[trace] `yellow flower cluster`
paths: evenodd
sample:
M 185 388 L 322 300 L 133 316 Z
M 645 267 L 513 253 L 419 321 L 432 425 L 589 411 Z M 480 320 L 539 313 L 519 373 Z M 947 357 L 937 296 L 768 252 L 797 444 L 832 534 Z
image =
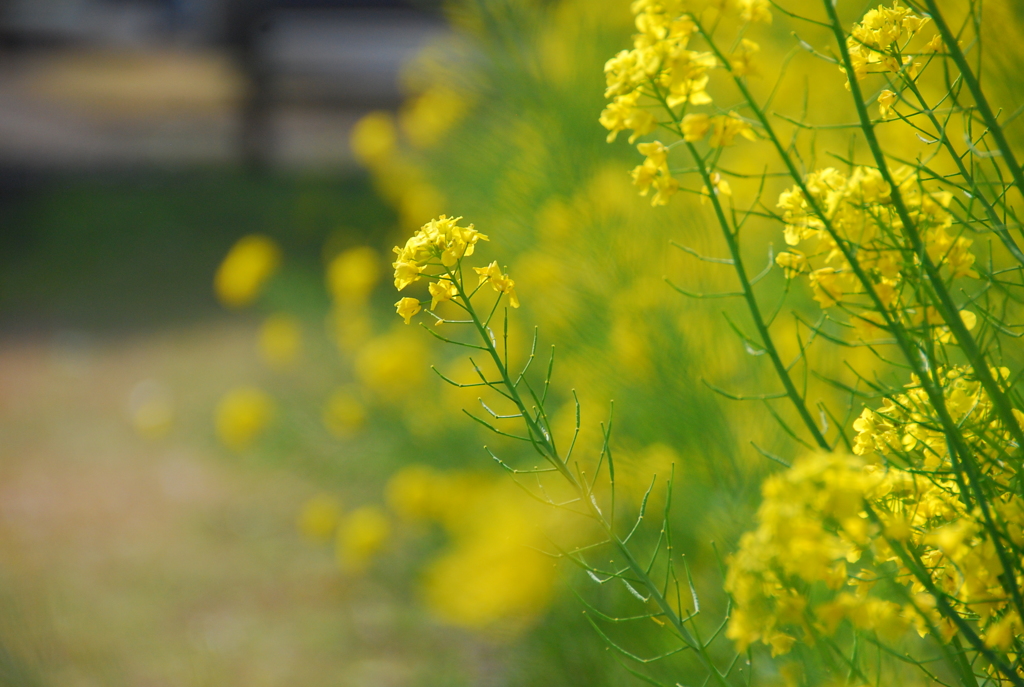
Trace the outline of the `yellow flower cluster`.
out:
M 346 514 L 339 500 L 328 494 L 318 494 L 307 501 L 299 513 L 297 524 L 299 531 L 308 539 L 317 543 L 333 542 L 336 559 L 340 568 L 348 572 L 356 573 L 364 571 L 387 542 L 391 532 L 390 520 L 382 510 L 375 506 L 362 506 Z
M 446 268 L 454 267 L 462 258 L 472 255 L 479 240 L 489 240 L 488 237 L 476 231 L 473 226 L 463 227 L 458 225 L 461 217 L 452 218 L 443 215 L 424 224 L 403 246 L 393 248 L 398 258 L 393 264 L 395 288 L 399 290 L 418 280 L 425 269 L 431 265 L 440 265 Z
M 463 227 L 458 225 L 461 217 L 452 218 L 442 215 L 422 226 L 403 246 L 393 248 L 397 258 L 393 264 L 395 287 L 400 291 L 424 276 L 432 280 L 428 287 L 431 298 L 431 311 L 439 304 L 458 296 L 461 279 L 460 263 L 462 259 L 473 254 L 477 243 L 481 240 L 488 241 L 488 237 L 476 231 L 473 225 Z M 520 304 L 515 288 L 515 282 L 494 261 L 484 268 L 473 267 L 479 278 L 479 286 L 489 282 L 495 291 L 508 296 L 511 307 L 518 308 Z M 397 313 L 409 324 L 412 317 L 421 311 L 421 302 L 416 298 L 404 297 L 395 304 Z M 435 274 L 425 272 L 430 267 L 438 268 Z
M 510 623 L 523 623 L 532 619 L 546 607 L 554 590 L 557 569 L 552 560 L 537 552 L 548 545 L 545 530 L 556 524 L 550 511 L 538 508 L 507 482 L 490 480 L 471 473 L 437 471 L 424 466 L 415 465 L 404 468 L 393 476 L 387 487 L 388 506 L 406 522 L 440 524 L 448 535 L 449 544 L 427 567 L 423 580 L 423 597 L 434 613 L 449 623 L 472 628 L 484 628 L 500 621 L 506 629 Z
M 636 0 L 632 6 L 638 31 L 633 37 L 634 49 L 621 51 L 605 64 L 606 97 L 612 98 L 598 121 L 609 130 L 608 142 L 614 141 L 620 131 L 631 130 L 630 143 L 655 130 L 660 122 L 653 112 L 690 105 L 709 105 L 713 101 L 706 91 L 710 77 L 708 71 L 720 65 L 713 53 L 689 50 L 690 41 L 697 28 L 683 3 L 648 0 Z M 699 142 L 711 131 L 710 145 L 717 148 L 732 145 L 738 135 L 756 141 L 756 136 L 751 126 L 734 112 L 723 115 L 696 113 L 682 114 L 681 126 L 682 138 L 688 142 Z M 668 148 L 658 141 L 638 145 L 638 149 L 647 159 L 632 171 L 634 183 L 645 197 L 653 186 L 656 192 L 652 198 L 652 206 L 664 205 L 679 188 L 679 183 L 672 177 L 667 162 Z M 729 67 L 736 76 L 756 75 L 758 71 L 753 56 L 760 50 L 758 43 L 744 38 L 729 61 Z M 771 21 L 767 0 L 744 0 L 741 4 L 741 18 L 747 21 Z
M 868 525 L 863 516 L 864 497 L 878 487 L 883 477 L 881 473 L 866 470 L 862 459 L 836 454 L 816 453 L 796 462 L 791 469 L 767 479 L 762 488 L 764 499 L 756 515 L 758 527 L 741 538 L 738 550 L 730 560 L 725 586 L 735 604 L 726 633 L 743 652 L 752 643 L 759 640 L 772 647 L 773 655 L 786 654 L 801 634 L 809 640 L 816 629 L 807 625 L 812 615 L 806 588 L 818 583 L 831 590 L 840 590 L 849 580 L 847 565 L 859 561 Z M 861 624 L 883 627 L 899 615 L 898 607 L 873 598 L 863 609 L 856 609 Z M 850 608 L 848 617 L 853 617 L 855 609 Z M 834 617 L 839 609 L 829 609 Z
M 242 451 L 250 447 L 255 440 L 265 429 L 272 419 L 274 412 L 274 401 L 268 394 L 259 388 L 248 386 L 242 386 L 234 389 L 225 394 L 218 404 L 215 413 L 215 420 L 217 436 L 225 446 L 236 451 Z
M 906 392 L 885 400 L 879 410 L 865 408 L 854 424 L 856 434 L 853 450 L 857 455 L 868 455 L 875 452 L 887 456 L 899 456 L 907 463 L 931 471 L 952 469 L 946 434 L 938 429 L 941 425 L 935 410 L 918 378 L 913 375 Z M 939 372 L 938 377 L 948 411 L 985 475 L 1007 489 L 1016 471 L 1003 461 L 1007 447 L 1013 445 L 1010 430 L 996 417 L 990 398 L 969 367 L 955 366 Z M 1009 379 L 1010 369 L 1003 367 L 991 369 L 992 377 L 1005 382 Z M 1017 421 L 1024 424 L 1024 412 L 1012 409 Z
M 781 193 L 777 206 L 783 213 L 785 242 L 793 248 L 778 255 L 776 261 L 790 278 L 807 273 L 816 301 L 823 307 L 856 304 L 855 297 L 865 291 L 839 246 L 814 207 L 822 213 L 834 232 L 852 247 L 859 265 L 867 274 L 878 297 L 887 308 L 910 323 L 920 324 L 925 310 L 913 301 L 913 289 L 905 289 L 906 271 L 916 264 L 916 257 L 908 259 L 907 241 L 903 234 L 903 225 L 892 204 L 891 189 L 877 169 L 857 166 L 849 176 L 833 168 L 821 169 L 806 176 L 805 185 L 813 200 L 813 205 L 798 185 Z M 923 192 L 917 174 L 907 167 L 895 172 L 900 193 L 933 261 L 951 277 L 976 276 L 970 238 L 949 235 L 953 219 L 947 208 L 952 200 L 949 192 Z M 876 313 L 867 312 L 854 318 L 854 324 L 866 335 L 877 322 Z M 795 250 L 806 243 L 810 243 L 809 251 Z
M 216 295 L 222 304 L 229 307 L 242 307 L 251 304 L 261 293 L 267 281 L 278 269 L 281 259 L 281 253 L 277 243 L 265 235 L 253 234 L 239 239 L 231 248 L 215 274 L 214 287 Z
M 846 42 L 857 80 L 863 80 L 870 71 L 898 72 L 906 66 L 910 77 L 914 77 L 920 65 L 916 63 L 911 64 L 912 60 L 910 56 L 900 57 L 908 42 L 927 23 L 928 19 L 915 14 L 908 8 L 900 6 L 898 0 L 894 0 L 892 7 L 880 6 L 867 12 L 859 24 L 855 24 Z
M 948 456 L 947 441 L 917 379 L 905 393 L 890 399 L 877 411 L 866 409 L 856 423 L 855 455 L 816 453 L 797 461 L 791 469 L 768 479 L 763 486 L 763 501 L 757 513 L 757 529 L 742 536 L 737 553 L 731 558 L 725 586 L 736 604 L 726 631 L 742 650 L 757 640 L 771 646 L 773 655 L 787 653 L 796 641 L 814 642 L 817 635 L 832 635 L 844 620 L 859 630 L 871 630 L 893 640 L 912 626 L 921 636 L 937 632 L 945 642 L 957 631 L 950 618 L 940 615 L 932 589 L 944 595 L 956 612 L 975 622 L 989 645 L 1008 650 L 1024 628 L 1007 597 L 1000 577 L 1005 571 L 979 509 L 966 508 Z M 985 479 L 996 487 L 989 500 L 1007 540 L 1019 551 L 1024 542 L 1024 500 L 1012 492 L 1013 469 L 1002 460 L 1012 438 L 994 416 L 991 403 L 968 369 L 954 368 L 943 373 L 943 389 L 949 409 L 983 468 Z M 929 578 L 918 579 L 896 548 L 915 550 Z M 905 468 L 877 463 L 875 453 L 903 456 Z M 1010 371 L 1003 369 L 992 372 L 1005 380 Z M 1024 422 L 1024 414 L 1014 411 L 1019 422 Z

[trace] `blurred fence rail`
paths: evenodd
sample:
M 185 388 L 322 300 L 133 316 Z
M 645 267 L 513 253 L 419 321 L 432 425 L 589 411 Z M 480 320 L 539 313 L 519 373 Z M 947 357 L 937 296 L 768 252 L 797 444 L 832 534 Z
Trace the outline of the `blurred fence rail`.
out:
M 323 167 L 348 166 L 347 130 L 367 107 L 394 107 L 400 102 L 399 76 L 402 65 L 427 43 L 445 39 L 446 27 L 437 13 L 391 1 L 279 0 L 272 2 L 102 2 L 98 0 L 0 1 L 0 167 L 68 170 L 245 162 L 254 166 Z

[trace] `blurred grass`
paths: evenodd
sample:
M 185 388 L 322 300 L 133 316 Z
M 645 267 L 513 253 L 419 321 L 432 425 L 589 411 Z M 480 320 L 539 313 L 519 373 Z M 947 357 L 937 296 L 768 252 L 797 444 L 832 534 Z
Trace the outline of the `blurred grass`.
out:
M 34 180 L 16 196 L 8 195 L 0 205 L 0 281 L 0 327 L 49 326 L 127 329 L 158 326 L 222 314 L 210 288 L 211 275 L 231 244 L 241 235 L 256 232 L 269 234 L 284 246 L 292 273 L 310 275 L 320 289 L 320 254 L 326 239 L 341 246 L 352 243 L 382 243 L 393 222 L 393 212 L 375 196 L 363 174 L 313 175 L 278 173 L 258 177 L 236 170 L 201 169 L 176 172 L 121 172 L 55 176 Z M 307 303 L 306 293 L 289 301 Z M 300 279 L 295 288 L 309 287 Z

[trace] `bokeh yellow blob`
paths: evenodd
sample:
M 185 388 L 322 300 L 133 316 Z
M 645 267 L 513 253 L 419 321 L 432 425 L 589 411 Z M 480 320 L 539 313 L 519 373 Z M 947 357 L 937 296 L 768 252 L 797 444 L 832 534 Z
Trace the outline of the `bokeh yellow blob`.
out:
M 364 425 L 366 421 L 366 410 L 356 395 L 349 389 L 342 388 L 334 391 L 328 399 L 325 405 L 322 418 L 325 426 L 332 435 L 338 438 L 348 438 L 357 433 Z
M 326 279 L 329 292 L 335 301 L 348 304 L 365 302 L 372 291 L 379 281 L 381 276 L 380 259 L 378 252 L 367 246 L 359 246 L 342 252 L 331 260 L 327 268 Z
M 252 234 L 239 239 L 231 248 L 216 272 L 214 283 L 215 293 L 222 304 L 229 307 L 242 307 L 250 304 L 259 296 L 266 282 L 278 269 L 281 258 L 280 250 L 277 244 L 266 235 Z
M 321 493 L 310 498 L 303 506 L 298 518 L 297 525 L 299 532 L 310 541 L 326 543 L 332 539 L 342 519 L 342 505 L 337 498 L 329 494 Z
M 234 389 L 225 394 L 218 404 L 215 414 L 216 432 L 222 443 L 232 450 L 241 451 L 249 447 L 268 425 L 273 415 L 274 405 L 272 398 L 265 392 L 258 388 L 249 386 L 242 386 Z
M 350 145 L 353 153 L 359 161 L 368 166 L 374 166 L 386 161 L 394 152 L 397 146 L 397 133 L 393 117 L 390 113 L 382 111 L 375 111 L 367 114 L 354 125 L 350 137 Z
M 490 489 L 486 505 L 462 511 L 462 527 L 455 531 L 451 547 L 428 566 L 423 578 L 423 592 L 426 603 L 437 616 L 446 622 L 470 628 L 482 628 L 497 622 L 525 622 L 545 609 L 552 595 L 557 572 L 552 560 L 535 550 L 545 545 L 545 539 L 529 508 L 524 506 L 521 495 L 510 494 L 505 489 Z
M 467 103 L 464 96 L 445 86 L 434 86 L 408 101 L 403 107 L 400 113 L 399 123 L 410 144 L 417 148 L 429 148 L 438 143 L 445 133 L 461 120 L 467 109 Z
M 373 506 L 365 506 L 355 510 L 345 517 L 338 530 L 336 542 L 336 554 L 339 565 L 345 570 L 356 572 L 364 570 L 385 544 L 391 530 L 389 519 L 381 509 Z
M 413 331 L 408 333 L 400 330 L 370 340 L 360 351 L 356 358 L 355 374 L 364 386 L 383 400 L 397 402 L 411 398 L 423 385 L 428 368 L 427 349 L 421 332 Z
M 262 324 L 259 334 L 259 349 L 262 357 L 266 364 L 275 369 L 282 369 L 291 366 L 300 355 L 302 347 L 302 330 L 301 325 L 297 318 L 284 313 L 277 313 L 267 318 Z

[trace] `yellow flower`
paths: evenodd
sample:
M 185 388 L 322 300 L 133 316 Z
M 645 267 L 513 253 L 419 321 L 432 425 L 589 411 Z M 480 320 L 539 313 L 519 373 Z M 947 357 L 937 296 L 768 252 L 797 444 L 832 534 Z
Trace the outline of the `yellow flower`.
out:
M 399 290 L 420 279 L 420 275 L 428 265 L 441 266 L 445 268 L 452 268 L 464 257 L 472 256 L 479 240 L 488 241 L 488 237 L 476 231 L 472 224 L 464 228 L 458 225 L 462 217 L 450 218 L 442 214 L 438 219 L 432 220 L 425 224 L 401 247 L 396 246 L 393 250 L 398 259 L 393 263 L 395 287 Z
M 730 58 L 730 65 L 732 73 L 736 76 L 759 76 L 760 72 L 754 61 L 754 55 L 760 51 L 760 46 L 755 42 L 744 38 L 741 41 L 740 46 L 736 52 L 734 52 Z
M 688 142 L 695 142 L 703 139 L 709 130 L 711 125 L 710 118 L 707 114 L 688 114 L 684 116 L 681 124 L 684 140 Z
M 338 438 L 349 438 L 362 428 L 366 420 L 366 412 L 363 405 L 352 391 L 342 388 L 334 391 L 328 399 L 323 410 L 322 419 L 325 427 L 332 435 Z
M 889 90 L 883 90 L 878 99 L 878 103 L 880 115 L 883 119 L 888 119 L 892 110 L 892 105 L 897 101 L 897 94 Z
M 414 298 L 404 297 L 395 303 L 397 314 L 403 318 L 406 324 L 410 324 L 413 316 L 420 312 L 421 308 L 420 301 Z
M 638 106 L 639 98 L 641 94 L 637 92 L 616 96 L 614 100 L 605 107 L 599 119 L 599 123 L 611 132 L 607 135 L 607 142 L 611 143 L 615 140 L 619 132 L 628 129 L 633 130 L 628 142 L 633 143 L 636 139 L 655 130 L 657 126 L 657 120 L 651 112 Z
M 342 511 L 341 505 L 337 498 L 330 495 L 321 493 L 309 499 L 303 506 L 298 517 L 297 526 L 302 535 L 315 542 L 327 542 L 332 538 L 341 519 Z
M 292 365 L 300 354 L 302 346 L 302 332 L 300 322 L 294 317 L 284 313 L 277 313 L 267 318 L 262 324 L 259 334 L 259 347 L 261 355 L 265 362 L 273 368 L 282 369 Z
M 667 60 L 665 67 L 665 74 L 669 92 L 665 100 L 670 107 L 674 108 L 685 103 L 696 105 L 706 105 L 711 103 L 712 99 L 705 90 L 709 81 L 707 71 L 718 65 L 717 59 L 710 53 L 701 53 L 682 49 Z
M 659 174 L 663 176 L 670 176 L 667 160 L 668 148 L 658 141 L 638 145 L 638 151 L 646 157 L 645 161 L 631 172 L 634 184 L 640 188 L 640 195 L 646 196 L 651 186 L 655 184 Z
M 439 303 L 450 300 L 457 295 L 458 290 L 454 282 L 446 278 L 440 278 L 437 282 L 431 282 L 428 286 L 428 290 L 432 298 L 430 309 L 433 311 Z
M 772 24 L 772 17 L 768 0 L 739 0 L 739 5 L 741 9 L 741 19 L 750 22 L 762 22 L 768 24 Z
M 783 268 L 786 278 L 790 279 L 809 270 L 808 261 L 805 255 L 801 251 L 791 250 L 793 251 L 780 252 L 776 257 L 776 264 Z
M 218 404 L 215 415 L 217 435 L 224 445 L 235 451 L 241 451 L 249 447 L 270 421 L 273 413 L 273 402 L 269 395 L 258 388 L 245 386 L 234 389 L 223 396 Z
M 720 173 L 716 172 L 711 174 L 710 178 L 714 191 L 715 196 L 732 196 L 731 188 L 727 181 L 723 179 Z M 710 192 L 707 186 L 703 185 L 701 189 L 702 196 L 701 201 L 703 205 L 710 196 Z
M 326 272 L 326 280 L 329 292 L 337 302 L 356 304 L 364 302 L 380 279 L 380 268 L 378 252 L 368 246 L 359 246 L 340 253 L 329 262 Z
M 443 489 L 443 478 L 429 467 L 418 465 L 409 465 L 396 472 L 388 481 L 385 492 L 389 508 L 401 518 L 412 521 L 419 521 L 438 517 L 438 500 L 444 496 L 440 493 Z
M 230 250 L 216 272 L 214 284 L 216 294 L 221 303 L 230 307 L 240 307 L 248 305 L 259 296 L 267 280 L 277 271 L 280 261 L 280 251 L 276 243 L 265 235 L 252 234 L 239 239 Z
M 919 64 L 915 63 L 911 64 L 911 58 L 907 56 L 901 64 L 894 55 L 899 49 L 899 44 L 909 39 L 921 29 L 929 19 L 915 15 L 909 8 L 899 6 L 895 1 L 892 7 L 880 6 L 867 12 L 859 23 L 854 25 L 850 35 L 847 39 L 847 45 L 857 80 L 863 80 L 874 67 L 878 71 L 898 72 L 905 67 L 910 78 L 914 78 Z M 846 68 L 840 65 L 840 70 L 845 73 Z
M 731 112 L 727 115 L 720 115 L 712 118 L 712 132 L 709 142 L 712 147 L 722 147 L 732 145 L 736 136 L 740 135 L 751 141 L 756 141 L 757 137 L 750 125 L 734 112 Z
M 358 380 L 369 392 L 387 401 L 398 403 L 414 396 L 422 387 L 428 366 L 426 345 L 421 336 L 402 327 L 392 332 L 367 341 L 355 356 L 355 373 Z
M 400 123 L 409 142 L 414 146 L 420 148 L 428 148 L 436 145 L 443 135 L 456 125 L 466 112 L 468 104 L 462 95 L 445 86 L 434 86 L 409 101 L 404 105 L 400 114 Z
M 513 308 L 518 308 L 520 304 L 514 288 L 514 281 L 507 274 L 503 274 L 496 261 L 493 262 L 484 268 L 473 268 L 479 277 L 479 284 L 481 285 L 489 281 L 494 290 L 508 295 L 510 303 Z
M 671 176 L 661 175 L 655 180 L 654 185 L 656 192 L 652 198 L 651 205 L 654 206 L 666 205 L 668 201 L 679 189 L 679 182 Z
M 353 572 L 360 572 L 365 569 L 372 559 L 382 548 L 390 534 L 390 523 L 386 515 L 378 508 L 371 506 L 364 506 L 354 511 L 344 518 L 337 531 L 336 548 L 337 560 L 342 569 Z
M 390 113 L 382 111 L 374 111 L 361 118 L 353 127 L 350 137 L 350 146 L 356 158 L 365 165 L 370 167 L 375 166 L 387 161 L 394 153 L 397 147 L 397 134 L 393 117 Z

